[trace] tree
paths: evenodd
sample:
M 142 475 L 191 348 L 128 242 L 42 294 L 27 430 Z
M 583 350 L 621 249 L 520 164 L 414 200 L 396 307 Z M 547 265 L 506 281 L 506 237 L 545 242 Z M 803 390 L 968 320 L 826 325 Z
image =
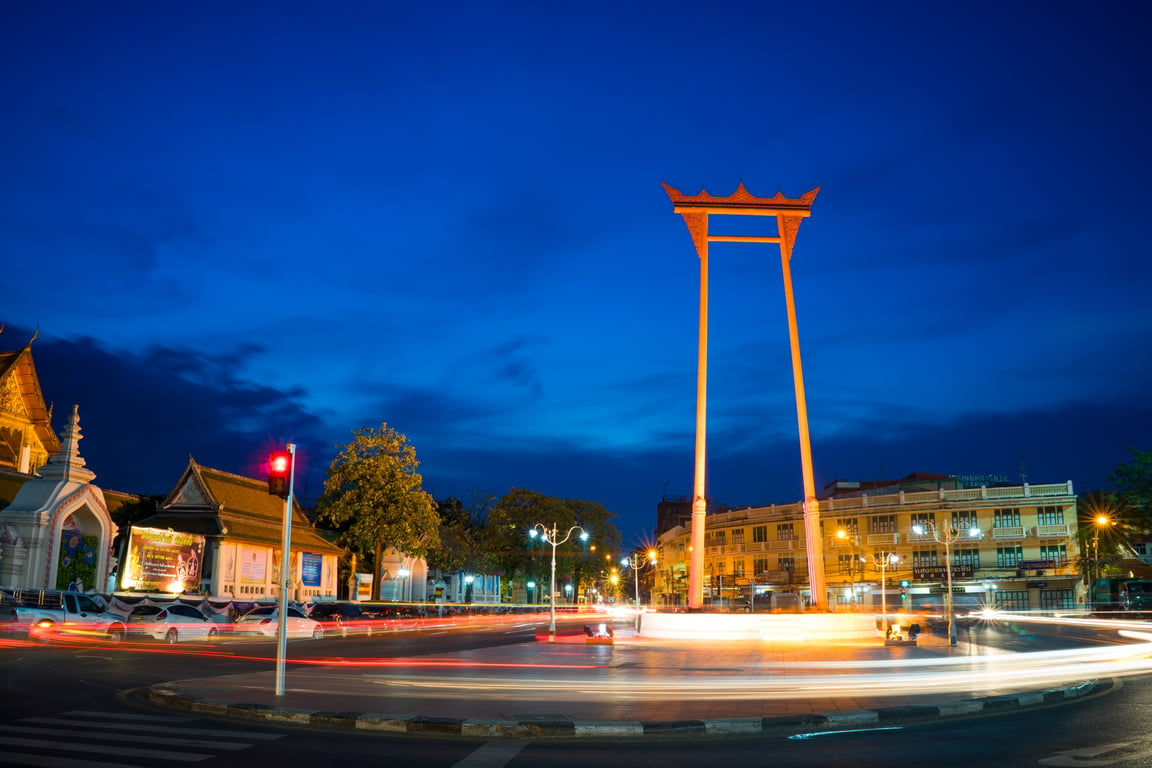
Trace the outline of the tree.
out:
M 1079 566 L 1088 581 L 1116 566 L 1123 558 L 1123 550 L 1130 549 L 1134 532 L 1131 520 L 1131 508 L 1124 497 L 1108 491 L 1093 490 L 1081 495 L 1077 504 L 1078 528 L 1077 533 L 1080 551 Z
M 437 503 L 439 518 L 439 546 L 430 552 L 428 558 L 429 566 L 444 573 L 457 573 L 472 574 L 486 571 L 488 563 L 485 555 L 483 538 L 490 508 L 495 501 L 491 496 L 477 493 L 471 506 L 467 507 L 458 499 L 451 497 Z M 465 602 L 471 602 L 471 584 L 466 585 Z
M 1132 461 L 1118 466 L 1111 477 L 1112 482 L 1116 485 L 1117 490 L 1141 519 L 1142 527 L 1146 529 L 1152 528 L 1152 451 L 1129 450 L 1133 457 Z
M 340 532 L 341 543 L 355 553 L 364 556 L 372 552 L 375 572 L 379 575 L 384 548 L 394 548 L 410 558 L 422 558 L 439 544 L 439 519 L 432 496 L 423 490 L 415 449 L 404 436 L 383 423 L 379 429 L 365 427 L 354 431 L 355 439 L 343 447 L 331 463 L 317 507 L 317 518 Z

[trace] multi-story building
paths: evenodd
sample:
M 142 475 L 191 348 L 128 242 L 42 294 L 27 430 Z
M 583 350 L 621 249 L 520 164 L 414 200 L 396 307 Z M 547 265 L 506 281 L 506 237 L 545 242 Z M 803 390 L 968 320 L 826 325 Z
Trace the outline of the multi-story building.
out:
M 920 610 L 939 606 L 947 588 L 949 560 L 956 607 L 985 605 L 1014 610 L 1069 609 L 1083 603 L 1083 584 L 1076 568 L 1078 549 L 1076 500 L 1071 481 L 1060 484 L 964 487 L 960 481 L 941 476 L 914 475 L 888 484 L 839 484 L 819 503 L 828 604 L 833 610 L 880 607 L 885 589 L 888 605 Z M 706 604 L 743 607 L 787 609 L 800 606 L 811 600 L 802 503 L 727 511 L 707 516 L 703 581 Z M 659 566 L 653 597 L 657 606 L 686 606 L 691 524 L 675 526 L 659 534 Z

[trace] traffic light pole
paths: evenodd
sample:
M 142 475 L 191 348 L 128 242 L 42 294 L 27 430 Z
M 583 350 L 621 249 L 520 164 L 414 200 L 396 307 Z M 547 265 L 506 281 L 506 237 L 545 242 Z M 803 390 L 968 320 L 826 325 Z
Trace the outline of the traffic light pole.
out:
M 280 589 L 278 615 L 277 656 L 275 691 L 275 696 L 283 696 L 285 692 L 285 673 L 288 591 L 291 580 L 291 566 L 290 557 L 292 506 L 294 478 L 295 453 L 296 445 L 290 443 L 287 447 L 290 459 L 288 487 L 284 505 L 282 528 L 282 542 L 281 565 L 279 575 Z

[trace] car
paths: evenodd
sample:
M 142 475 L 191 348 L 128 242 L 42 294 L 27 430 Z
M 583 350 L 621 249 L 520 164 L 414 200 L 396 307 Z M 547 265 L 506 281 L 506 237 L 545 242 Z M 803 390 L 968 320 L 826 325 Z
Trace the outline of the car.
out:
M 235 634 L 256 634 L 275 638 L 278 634 L 279 610 L 277 605 L 257 606 L 239 617 L 235 623 L 233 630 Z M 289 606 L 286 612 L 286 637 L 304 637 L 321 638 L 324 634 L 324 628 L 321 623 L 306 616 L 300 609 Z
M 314 603 L 308 617 L 322 624 L 326 634 L 338 634 L 343 637 L 353 634 L 365 634 L 370 636 L 372 632 L 373 618 L 359 605 L 355 603 L 337 602 Z
M 178 603 L 164 606 L 154 605 L 136 605 L 125 619 L 128 636 L 145 636 L 172 643 L 188 640 L 216 640 L 219 633 L 217 625 L 198 610 L 190 606 Z

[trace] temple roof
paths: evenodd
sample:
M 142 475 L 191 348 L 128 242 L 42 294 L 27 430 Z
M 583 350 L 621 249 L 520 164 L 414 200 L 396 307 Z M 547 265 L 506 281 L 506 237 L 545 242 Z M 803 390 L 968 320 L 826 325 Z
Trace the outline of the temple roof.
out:
M 233 474 L 201 465 L 189 456 L 189 463 L 177 485 L 160 506 L 156 514 L 136 523 L 140 527 L 165 528 L 204 535 L 225 536 L 229 539 L 276 547 L 281 545 L 284 499 L 268 494 L 266 482 Z M 292 527 L 292 549 L 321 553 L 340 554 L 344 551 L 315 528 L 307 518 L 299 504 L 293 504 Z
M 51 426 L 51 412 L 45 403 L 32 357 L 31 348 L 34 336 L 20 350 L 0 352 L 0 384 L 11 375 L 15 381 L 28 417 L 37 436 L 50 456 L 60 450 L 60 441 Z

